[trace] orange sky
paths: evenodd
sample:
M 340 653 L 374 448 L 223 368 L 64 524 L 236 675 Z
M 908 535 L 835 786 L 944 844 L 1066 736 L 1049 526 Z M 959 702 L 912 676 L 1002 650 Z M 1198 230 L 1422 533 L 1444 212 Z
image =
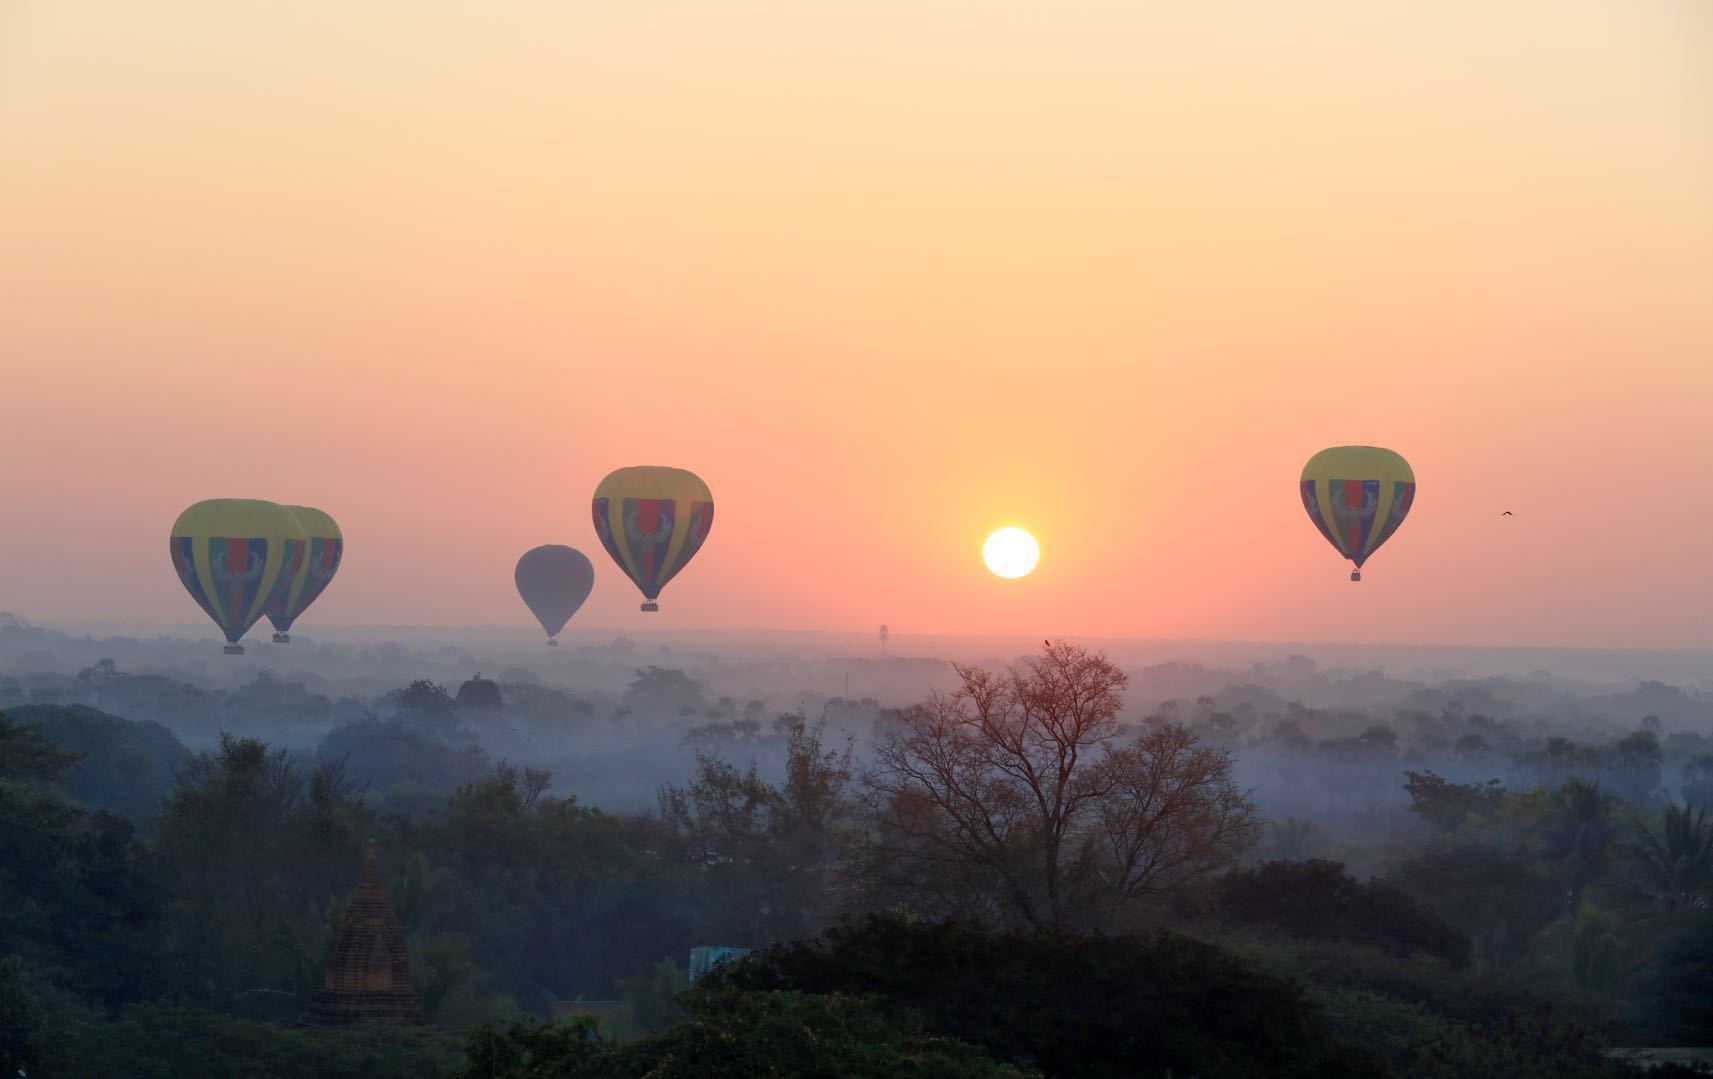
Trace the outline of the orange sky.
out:
M 1704 646 L 1713 640 L 1713 7 L 1701 0 L 1258 3 L 758 2 L 230 4 L 12 0 L 0 15 L 0 606 L 38 620 L 191 622 L 199 616 L 170 569 L 164 539 L 179 509 L 204 496 L 261 497 L 327 508 L 348 536 L 345 569 L 302 624 L 529 622 L 509 583 L 516 555 L 537 542 L 571 542 L 597 559 L 597 590 L 577 623 L 618 628 L 747 626 L 1308 640 Z M 608 469 L 637 462 L 690 466 L 711 484 L 720 512 L 709 544 L 649 617 L 593 539 L 587 498 Z M 1356 585 L 1302 512 L 1294 482 L 1310 453 L 1346 441 L 1386 444 L 1410 458 L 1422 487 L 1414 514 Z M 1033 530 L 1044 554 L 1030 579 L 1000 582 L 980 566 L 981 538 L 1004 523 Z

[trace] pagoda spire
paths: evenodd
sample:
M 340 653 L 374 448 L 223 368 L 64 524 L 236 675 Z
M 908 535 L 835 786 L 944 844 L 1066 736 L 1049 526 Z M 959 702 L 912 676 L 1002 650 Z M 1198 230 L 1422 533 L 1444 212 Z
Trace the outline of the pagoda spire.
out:
M 358 886 L 345 912 L 337 945 L 327 961 L 323 983 L 304 1022 L 318 1025 L 341 1026 L 360 1021 L 427 1022 L 421 997 L 411 988 L 408 943 L 395 911 L 385 895 L 380 875 L 378 847 L 372 839 L 365 846 Z

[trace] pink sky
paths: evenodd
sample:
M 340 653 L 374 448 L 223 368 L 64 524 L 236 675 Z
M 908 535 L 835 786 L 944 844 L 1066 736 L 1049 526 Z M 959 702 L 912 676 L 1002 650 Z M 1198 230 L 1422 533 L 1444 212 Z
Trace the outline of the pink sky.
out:
M 1700 0 L 1151 5 L 1134 3 L 688 3 L 253 5 L 25 0 L 0 9 L 0 401 L 9 451 L 0 470 L 0 607 L 39 621 L 196 621 L 170 566 L 164 538 L 178 511 L 204 496 L 259 497 L 326 508 L 348 536 L 345 569 L 301 624 L 531 623 L 510 585 L 514 559 L 535 543 L 569 542 L 597 560 L 597 591 L 573 625 L 847 629 L 1359 641 L 1708 646 L 1713 633 L 1713 8 Z M 687 466 L 707 479 L 719 508 L 710 542 L 649 617 L 593 539 L 587 499 L 607 470 L 639 462 Z M 1416 511 L 1356 584 L 1303 514 L 1294 485 L 1308 455 L 1347 441 L 1385 444 L 1410 458 L 1421 485 Z M 1034 531 L 1044 555 L 1031 578 L 1001 582 L 980 565 L 982 537 L 1005 523 Z

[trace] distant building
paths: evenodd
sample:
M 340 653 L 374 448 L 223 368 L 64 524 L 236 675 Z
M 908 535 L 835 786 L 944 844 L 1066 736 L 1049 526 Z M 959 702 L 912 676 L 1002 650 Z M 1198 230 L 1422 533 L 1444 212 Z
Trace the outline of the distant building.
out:
M 323 984 L 303 1022 L 314 1025 L 342 1026 L 361 1021 L 382 1021 L 419 1024 L 427 1022 L 422 997 L 411 989 L 408 946 L 395 912 L 382 889 L 375 843 L 366 844 L 359 886 L 345 912 L 337 946 L 326 964 Z
M 688 981 L 693 984 L 701 976 L 721 962 L 749 954 L 750 949 L 724 946 L 701 946 L 691 949 L 688 973 Z

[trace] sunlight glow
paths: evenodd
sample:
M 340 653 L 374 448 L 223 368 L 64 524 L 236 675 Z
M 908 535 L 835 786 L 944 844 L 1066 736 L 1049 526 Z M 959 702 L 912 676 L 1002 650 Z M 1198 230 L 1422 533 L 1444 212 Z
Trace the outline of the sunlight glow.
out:
M 1022 529 L 1013 527 L 1006 527 L 993 532 L 987 539 L 983 548 L 983 559 L 990 571 L 1003 578 L 1015 579 L 1025 576 L 1035 568 L 1039 558 L 1039 547 L 1034 537 Z

